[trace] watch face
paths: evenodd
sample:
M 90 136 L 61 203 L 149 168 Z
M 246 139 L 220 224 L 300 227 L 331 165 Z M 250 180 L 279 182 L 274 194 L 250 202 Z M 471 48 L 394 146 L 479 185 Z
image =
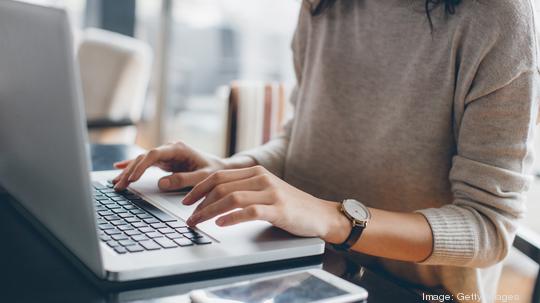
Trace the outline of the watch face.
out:
M 364 205 L 359 202 L 355 200 L 345 200 L 343 203 L 343 208 L 347 213 L 350 216 L 356 220 L 361 221 L 365 221 L 369 220 L 370 216 L 367 209 Z

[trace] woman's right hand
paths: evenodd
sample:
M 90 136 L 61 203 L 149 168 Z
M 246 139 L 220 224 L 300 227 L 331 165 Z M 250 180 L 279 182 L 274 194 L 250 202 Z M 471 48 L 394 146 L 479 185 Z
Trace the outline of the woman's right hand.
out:
M 159 188 L 166 191 L 175 190 L 195 185 L 216 171 L 227 168 L 227 161 L 212 155 L 207 154 L 192 148 L 181 142 L 177 142 L 164 145 L 151 150 L 148 153 L 140 155 L 134 159 L 118 162 L 114 164 L 115 168 L 123 170 L 116 178 L 112 180 L 115 190 L 121 191 L 127 188 L 129 184 L 138 180 L 149 167 L 156 166 L 164 170 L 172 173 L 171 175 L 161 178 L 158 183 Z M 244 159 L 245 165 L 251 164 L 252 159 Z

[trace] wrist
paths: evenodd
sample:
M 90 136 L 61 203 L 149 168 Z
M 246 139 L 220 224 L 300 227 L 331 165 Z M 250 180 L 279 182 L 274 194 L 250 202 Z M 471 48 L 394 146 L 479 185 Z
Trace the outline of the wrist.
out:
M 340 244 L 344 242 L 348 237 L 351 232 L 352 228 L 352 224 L 350 220 L 342 213 L 341 208 L 341 203 L 337 202 L 326 201 L 322 200 L 323 204 L 326 209 L 325 213 L 327 214 L 323 230 L 320 236 L 321 239 L 328 243 L 335 244 Z
M 251 167 L 257 165 L 257 163 L 253 158 L 246 155 L 234 155 L 234 156 L 227 158 L 220 159 L 223 169 L 237 169 Z

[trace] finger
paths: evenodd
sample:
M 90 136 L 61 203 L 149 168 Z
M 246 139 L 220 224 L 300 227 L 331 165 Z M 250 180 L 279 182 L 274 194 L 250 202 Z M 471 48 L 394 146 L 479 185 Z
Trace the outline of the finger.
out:
M 168 191 L 181 189 L 186 187 L 193 186 L 201 181 L 207 177 L 209 173 L 203 170 L 198 170 L 193 172 L 177 173 L 172 174 L 168 176 L 161 178 L 158 182 L 158 186 L 161 190 Z
M 136 159 L 128 159 L 130 160 L 125 160 L 118 162 L 114 163 L 113 166 L 118 169 L 125 169 L 131 162 L 135 160 Z M 117 183 L 120 179 L 123 174 L 124 171 L 123 171 L 120 173 L 111 181 L 113 185 Z
M 216 186 L 220 184 L 237 180 L 242 179 L 249 178 L 256 175 L 264 173 L 265 171 L 262 167 L 258 166 L 253 167 L 240 169 L 221 170 L 214 173 L 204 180 L 195 186 L 186 196 L 183 201 L 184 204 L 189 205 L 194 203 L 204 196 Z
M 216 224 L 220 226 L 228 226 L 233 225 L 244 222 L 256 220 L 262 220 L 270 222 L 270 223 L 274 221 L 275 215 L 275 208 L 270 205 L 264 205 L 258 204 L 256 205 L 252 205 L 241 210 L 235 211 L 220 217 L 216 220 Z
M 119 179 L 114 188 L 115 190 L 120 191 L 126 189 L 129 183 L 128 178 L 136 164 L 141 161 L 144 157 L 144 155 L 140 155 L 133 161 L 128 164 L 128 165 L 121 174 Z
M 201 223 L 215 217 L 216 216 L 238 208 L 244 208 L 254 204 L 267 204 L 271 201 L 268 196 L 268 195 L 262 192 L 248 191 L 236 191 L 232 193 L 200 210 L 195 210 L 191 217 L 188 219 L 187 224 L 191 226 Z
M 266 186 L 266 181 L 263 174 L 259 176 L 254 176 L 247 179 L 243 179 L 225 183 L 220 184 L 215 187 L 208 193 L 203 201 L 199 204 L 195 210 L 196 212 L 204 208 L 234 192 L 241 191 L 259 191 L 263 190 Z
M 125 160 L 117 162 L 114 163 L 113 166 L 118 169 L 122 169 L 127 167 L 127 165 L 134 159 L 127 159 L 129 160 Z
M 122 172 L 120 172 L 115 178 L 111 180 L 112 184 L 115 185 L 119 180 L 122 174 Z
M 142 160 L 138 162 L 136 166 L 133 169 L 128 177 L 129 182 L 133 182 L 139 179 L 146 170 L 151 166 L 161 161 L 166 161 L 171 159 L 175 156 L 175 152 L 177 152 L 172 145 L 164 145 L 166 146 L 161 146 L 151 150 L 144 156 Z
M 115 185 L 121 180 L 124 175 L 125 175 L 126 171 L 127 166 L 130 166 L 128 165 L 132 163 L 130 161 L 126 167 L 126 168 L 123 169 L 112 181 L 113 184 Z M 132 160 L 135 161 L 135 160 L 136 159 Z
M 125 168 L 123 170 L 113 181 L 114 187 L 114 189 L 119 191 L 125 189 L 126 185 L 124 183 L 126 178 L 126 174 L 130 167 L 131 166 L 132 166 L 135 161 L 133 161 Z

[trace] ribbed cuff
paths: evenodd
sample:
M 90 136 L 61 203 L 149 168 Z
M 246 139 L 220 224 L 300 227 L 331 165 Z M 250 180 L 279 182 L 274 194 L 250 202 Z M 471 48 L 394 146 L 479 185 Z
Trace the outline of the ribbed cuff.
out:
M 439 208 L 434 208 L 419 210 L 418 213 L 424 215 L 432 229 L 433 239 L 433 250 L 431 255 L 425 260 L 418 263 L 429 265 L 440 265 L 465 266 L 473 260 L 478 248 L 477 237 L 478 230 L 475 224 L 476 220 L 472 214 L 466 210 L 453 205 L 449 205 Z

